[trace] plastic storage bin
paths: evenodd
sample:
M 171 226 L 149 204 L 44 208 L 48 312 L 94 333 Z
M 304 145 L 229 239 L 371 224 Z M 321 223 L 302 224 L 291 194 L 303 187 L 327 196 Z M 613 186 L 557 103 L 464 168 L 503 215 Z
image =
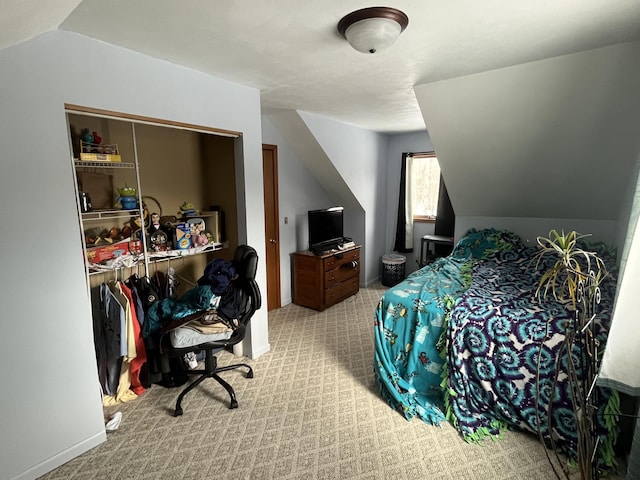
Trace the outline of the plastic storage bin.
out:
M 389 287 L 395 286 L 405 278 L 405 271 L 406 257 L 398 254 L 385 254 L 382 258 L 383 267 L 382 278 L 382 285 Z

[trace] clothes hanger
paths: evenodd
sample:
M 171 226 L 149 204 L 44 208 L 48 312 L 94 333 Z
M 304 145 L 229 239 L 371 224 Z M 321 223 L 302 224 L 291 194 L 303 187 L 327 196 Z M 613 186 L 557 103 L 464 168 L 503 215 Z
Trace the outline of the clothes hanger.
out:
M 190 280 L 179 274 L 175 273 L 175 276 L 183 282 L 193 287 L 197 287 L 199 285 L 191 280 Z

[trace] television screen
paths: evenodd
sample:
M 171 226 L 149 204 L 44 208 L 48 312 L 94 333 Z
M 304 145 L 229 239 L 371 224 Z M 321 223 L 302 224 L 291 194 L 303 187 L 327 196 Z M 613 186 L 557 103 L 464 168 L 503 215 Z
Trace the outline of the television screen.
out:
M 329 247 L 332 244 L 340 244 L 343 240 L 343 207 L 333 207 L 331 208 L 308 211 L 309 250 L 321 249 L 325 245 Z

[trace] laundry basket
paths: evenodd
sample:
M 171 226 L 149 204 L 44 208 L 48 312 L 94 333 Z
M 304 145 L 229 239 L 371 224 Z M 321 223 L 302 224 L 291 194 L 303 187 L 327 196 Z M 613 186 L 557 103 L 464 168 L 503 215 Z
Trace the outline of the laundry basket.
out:
M 398 254 L 386 254 L 382 256 L 383 271 L 382 274 L 382 283 L 384 286 L 391 287 L 396 285 L 404 280 L 405 274 L 406 257 Z

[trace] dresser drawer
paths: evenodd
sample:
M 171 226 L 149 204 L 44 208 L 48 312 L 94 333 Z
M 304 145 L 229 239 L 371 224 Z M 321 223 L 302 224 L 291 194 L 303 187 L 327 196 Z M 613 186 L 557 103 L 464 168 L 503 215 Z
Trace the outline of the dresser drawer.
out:
M 323 259 L 324 263 L 324 271 L 327 272 L 334 269 L 338 268 L 341 266 L 354 261 L 359 261 L 359 247 L 342 253 L 337 253 L 327 258 Z
M 350 278 L 355 277 L 359 277 L 360 271 L 360 265 L 358 261 L 354 260 L 350 262 L 340 265 L 339 267 L 325 273 L 325 287 L 329 288 Z
M 340 301 L 352 295 L 356 294 L 359 290 L 359 276 L 356 276 L 343 282 L 330 287 L 325 290 L 325 304 L 331 305 Z

